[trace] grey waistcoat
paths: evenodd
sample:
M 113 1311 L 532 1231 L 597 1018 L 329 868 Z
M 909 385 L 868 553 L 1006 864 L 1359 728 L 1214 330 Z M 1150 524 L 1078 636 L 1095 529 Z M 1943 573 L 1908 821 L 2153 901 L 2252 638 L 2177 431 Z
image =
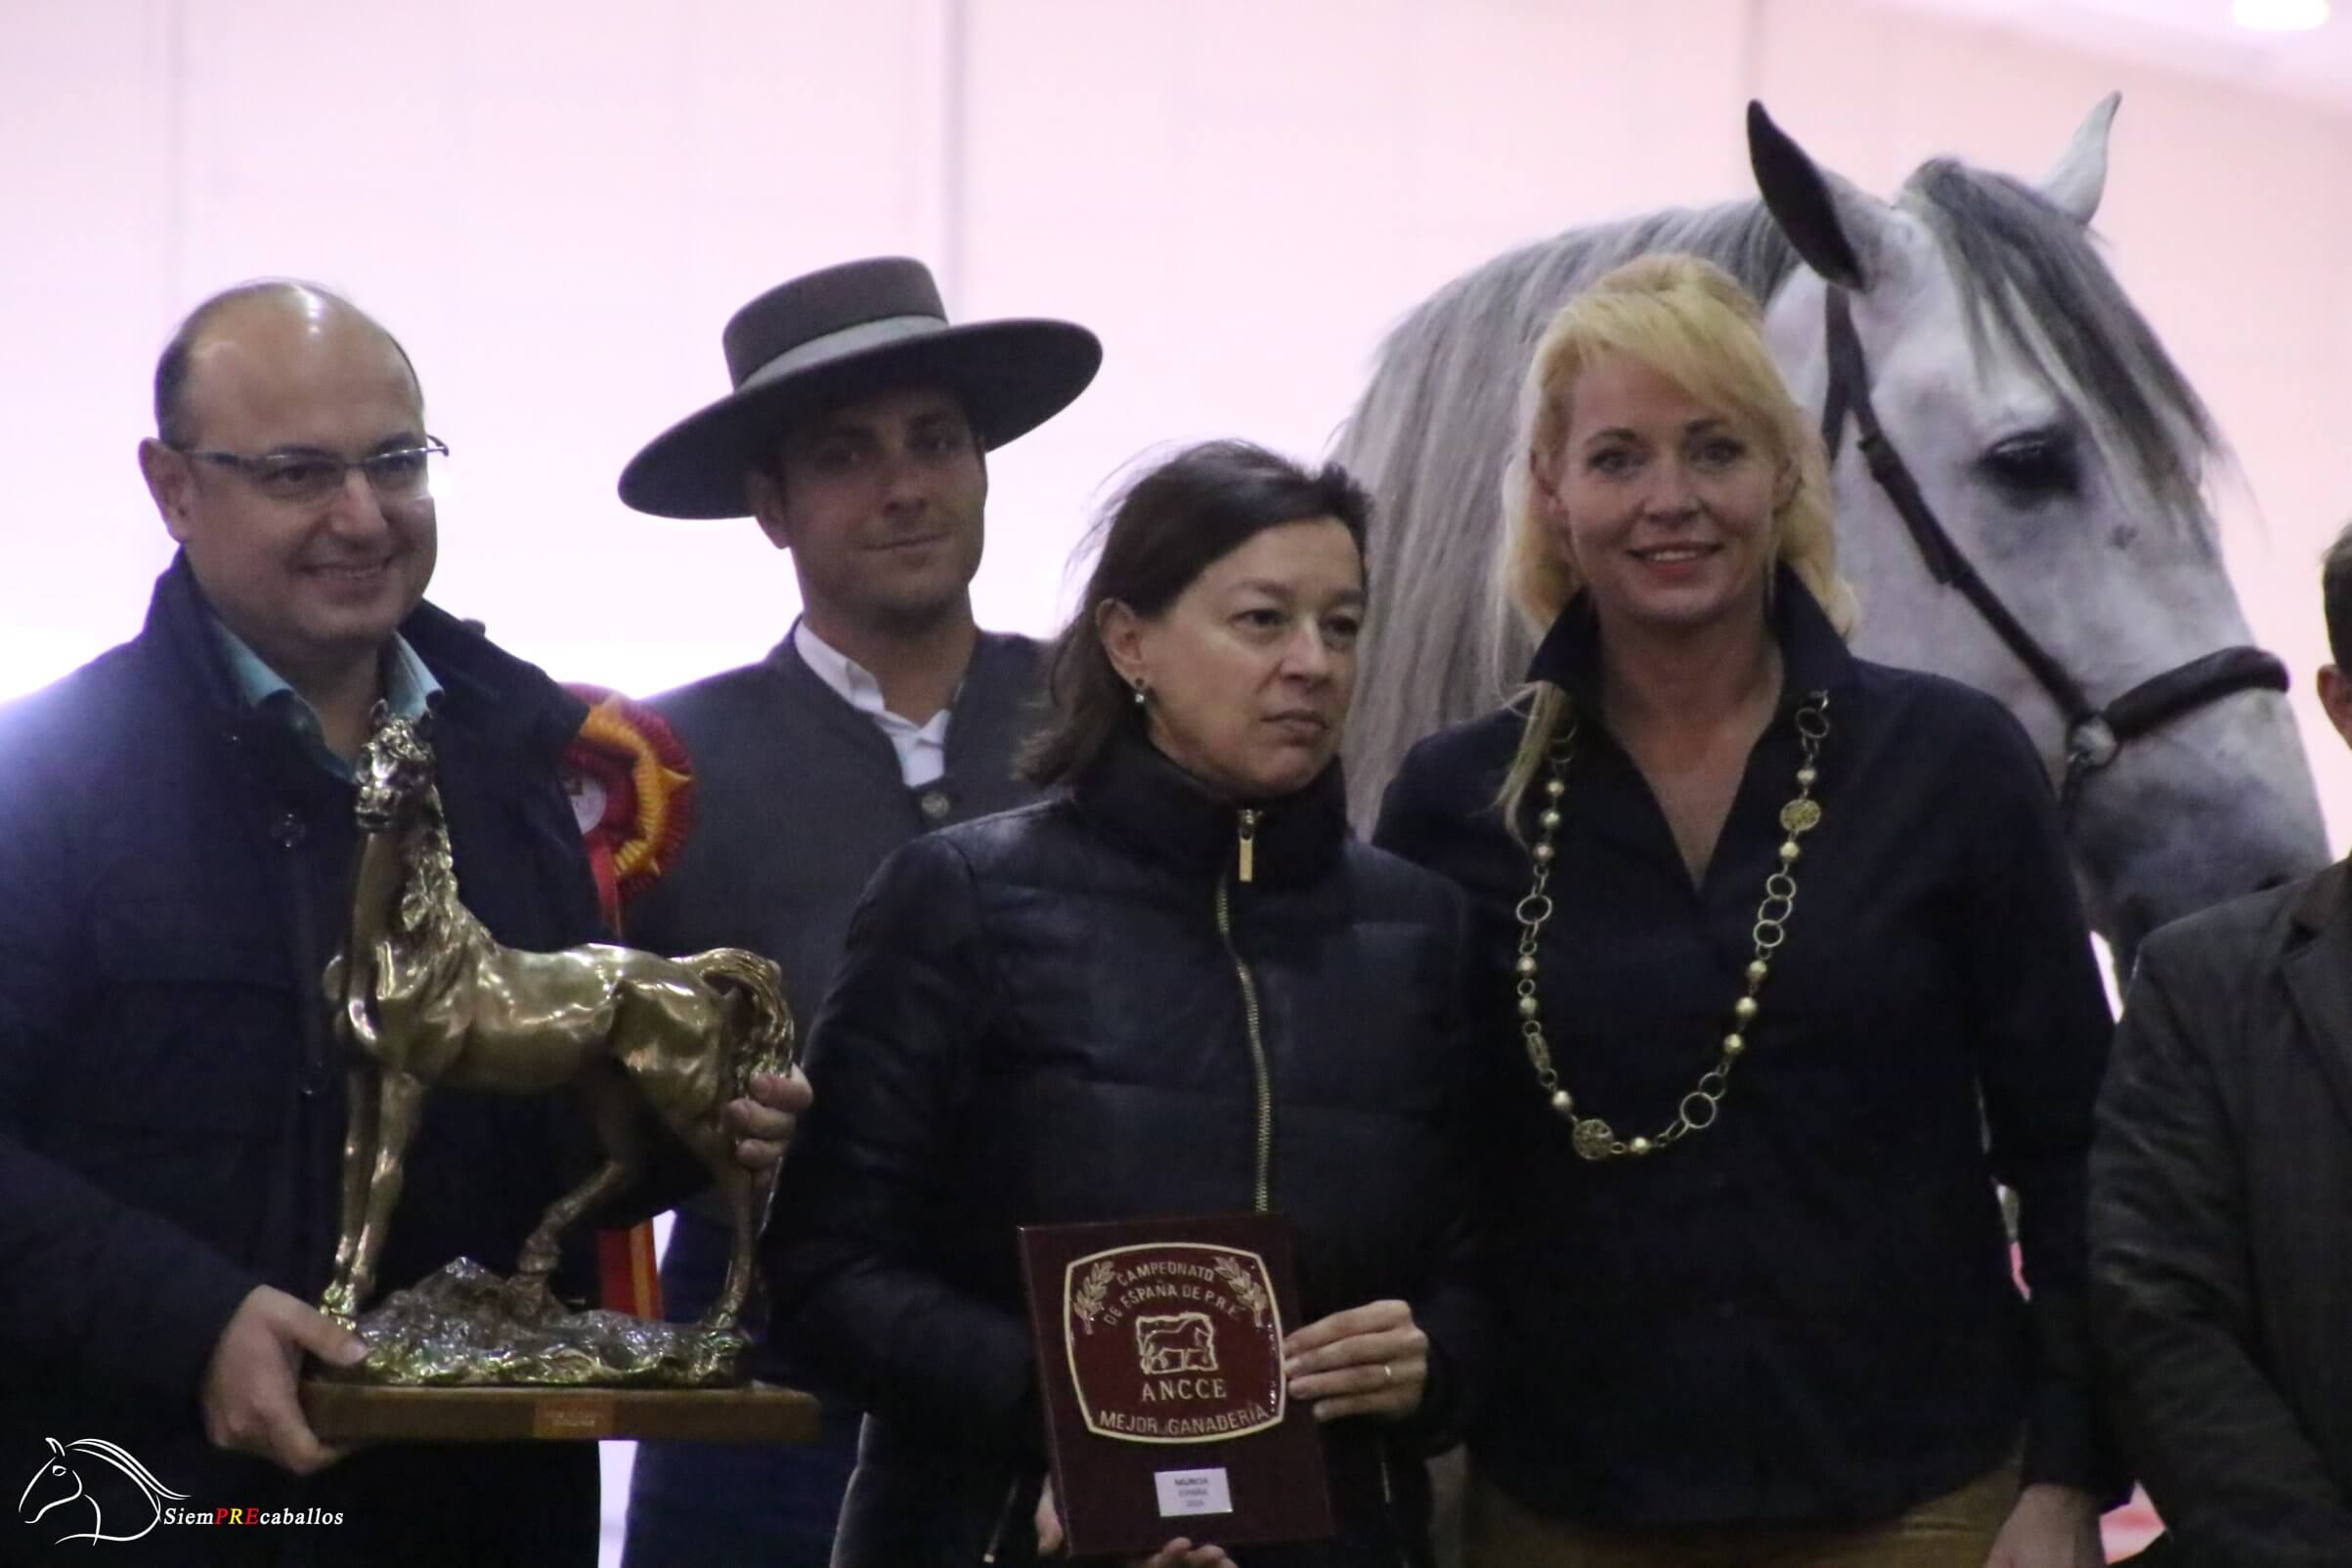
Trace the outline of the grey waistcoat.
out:
M 982 632 L 954 704 L 941 778 L 909 790 L 891 740 L 808 668 L 788 634 L 762 662 L 688 684 L 650 703 L 671 723 L 689 755 L 694 780 L 694 821 L 677 862 L 626 911 L 625 941 L 667 955 L 733 944 L 763 953 L 781 965 L 796 1025 L 806 1038 L 842 951 L 849 919 L 870 877 L 891 851 L 929 829 L 1029 804 L 1038 792 L 1014 774 L 1015 750 L 1040 721 L 1044 648 L 1026 637 Z

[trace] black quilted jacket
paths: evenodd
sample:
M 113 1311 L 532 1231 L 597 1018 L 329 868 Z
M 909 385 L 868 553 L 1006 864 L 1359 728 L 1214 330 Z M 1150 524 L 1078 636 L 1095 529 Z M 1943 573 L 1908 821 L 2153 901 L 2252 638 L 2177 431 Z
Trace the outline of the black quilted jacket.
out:
M 1327 1546 L 1248 1549 L 1250 1566 L 1423 1562 L 1427 1503 L 1418 1454 L 1461 1416 L 1484 1338 L 1465 1199 L 1469 1056 L 1459 1023 L 1463 935 L 1460 899 L 1442 880 L 1348 838 L 1339 770 L 1261 813 L 1241 880 L 1241 816 L 1135 738 L 1120 745 L 1075 788 L 1035 806 L 946 829 L 911 844 L 885 864 L 861 905 L 807 1057 L 817 1107 L 799 1131 L 768 1246 L 786 1326 L 872 1410 L 835 1562 L 908 1568 L 1030 1558 L 1030 1516 L 1044 1448 L 1015 1247 L 1018 1225 L 1249 1209 L 1260 1196 L 1296 1225 L 1305 1320 L 1380 1298 L 1407 1298 L 1435 1343 L 1430 1397 L 1415 1422 L 1338 1421 L 1325 1432 L 1341 1540 Z M 1242 969 L 1256 1001 L 1255 1050 Z

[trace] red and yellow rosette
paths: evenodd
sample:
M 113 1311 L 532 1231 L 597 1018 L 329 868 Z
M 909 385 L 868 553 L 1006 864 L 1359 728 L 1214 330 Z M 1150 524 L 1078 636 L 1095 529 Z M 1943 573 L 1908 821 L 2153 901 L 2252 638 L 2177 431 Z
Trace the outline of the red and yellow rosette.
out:
M 566 779 L 593 861 L 606 918 L 618 933 L 626 905 L 657 881 L 674 861 L 692 824 L 693 792 L 690 762 L 674 732 L 654 711 L 605 688 L 574 683 L 566 688 L 591 706 L 565 758 Z
M 692 823 L 693 786 L 689 758 L 667 723 L 650 709 L 603 687 L 571 682 L 566 688 L 591 707 L 564 759 L 564 777 L 596 880 L 604 920 L 617 936 L 625 932 L 625 908 L 673 865 Z M 663 1316 L 651 1222 L 598 1235 L 601 1298 L 606 1307 L 656 1320 Z

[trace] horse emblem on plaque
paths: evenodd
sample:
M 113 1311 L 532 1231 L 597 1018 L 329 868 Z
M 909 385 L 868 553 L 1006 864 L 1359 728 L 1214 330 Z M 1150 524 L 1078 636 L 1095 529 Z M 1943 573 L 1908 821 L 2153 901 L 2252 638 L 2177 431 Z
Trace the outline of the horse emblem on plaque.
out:
M 1283 1326 L 1266 1261 L 1255 1251 L 1188 1242 L 1120 1246 L 1073 1260 L 1064 1269 L 1065 1345 L 1087 1430 L 1125 1442 L 1193 1443 L 1226 1440 L 1279 1425 L 1287 1408 L 1282 1369 Z

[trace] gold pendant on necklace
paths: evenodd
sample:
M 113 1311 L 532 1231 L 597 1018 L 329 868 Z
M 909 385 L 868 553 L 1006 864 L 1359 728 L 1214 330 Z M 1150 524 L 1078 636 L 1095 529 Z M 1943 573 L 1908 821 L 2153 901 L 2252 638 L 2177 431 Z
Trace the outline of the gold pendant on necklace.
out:
M 1808 797 L 1789 801 L 1782 808 L 1779 819 L 1784 831 L 1793 835 L 1801 835 L 1810 831 L 1820 823 L 1823 814 L 1821 805 Z
M 1587 1118 L 1575 1122 L 1572 1138 L 1574 1151 L 1587 1161 L 1599 1161 L 1609 1158 L 1615 1142 L 1613 1131 L 1607 1122 L 1596 1118 Z

